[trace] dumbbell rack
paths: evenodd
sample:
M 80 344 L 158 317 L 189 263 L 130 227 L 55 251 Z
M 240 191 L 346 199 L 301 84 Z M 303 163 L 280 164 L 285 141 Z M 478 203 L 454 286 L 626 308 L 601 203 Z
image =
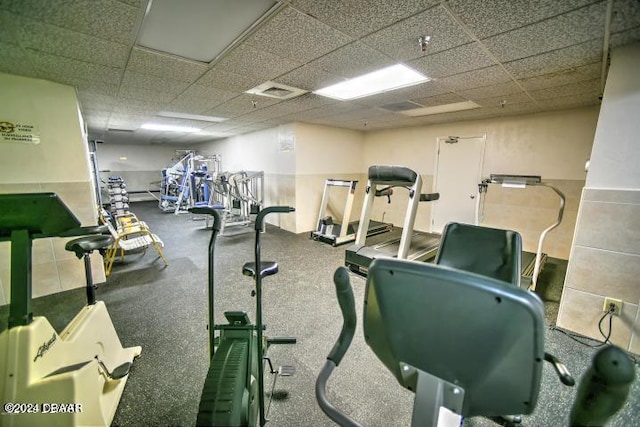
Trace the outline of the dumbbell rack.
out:
M 108 179 L 108 189 L 110 209 L 110 213 L 113 215 L 121 215 L 129 213 L 129 199 L 128 194 L 124 180 L 121 176 L 110 176 Z

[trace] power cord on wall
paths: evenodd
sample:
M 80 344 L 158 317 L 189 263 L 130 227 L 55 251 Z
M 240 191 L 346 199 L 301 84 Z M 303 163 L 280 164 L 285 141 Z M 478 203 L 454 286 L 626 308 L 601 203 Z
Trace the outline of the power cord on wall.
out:
M 551 330 L 557 331 L 567 336 L 571 339 L 581 344 L 590 348 L 600 348 L 611 344 L 610 340 L 612 333 L 612 321 L 615 310 L 615 305 L 612 303 L 607 311 L 603 314 L 598 323 L 598 329 L 604 340 L 603 342 L 596 344 L 592 344 L 582 340 L 585 339 L 591 339 L 591 338 L 569 332 L 556 327 L 557 326 L 550 326 Z M 609 320 L 608 331 L 606 334 L 603 330 L 603 324 L 607 316 Z M 635 364 L 640 364 L 640 360 L 636 359 L 633 355 L 629 354 L 628 355 Z

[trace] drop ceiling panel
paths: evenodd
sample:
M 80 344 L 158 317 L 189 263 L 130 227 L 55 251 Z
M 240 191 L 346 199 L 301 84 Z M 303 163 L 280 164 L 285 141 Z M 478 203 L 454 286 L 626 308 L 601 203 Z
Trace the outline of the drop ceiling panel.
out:
M 554 109 L 575 108 L 585 106 L 600 105 L 593 93 L 584 93 L 565 97 L 561 96 L 537 101 L 541 108 L 548 109 Z
M 602 40 L 594 39 L 586 42 L 564 48 L 505 63 L 504 65 L 507 70 L 514 78 L 519 79 L 526 78 L 572 68 L 600 61 L 602 58 Z
M 482 39 L 547 19 L 594 2 L 592 0 L 540 0 L 536 1 L 526 0 L 482 0 L 478 1 L 456 0 L 451 0 L 447 2 L 454 12 L 471 30 L 478 38 Z
M 40 21 L 60 27 L 69 29 L 87 34 L 98 34 L 101 38 L 122 43 L 128 43 L 135 36 L 135 24 L 141 9 L 115 0 L 44 1 L 40 0 L 4 0 L 1 7 L 19 15 L 24 15 Z M 103 19 L 104 15 L 111 18 L 107 20 Z
M 518 92 L 509 94 L 497 96 L 492 96 L 484 98 L 477 98 L 471 99 L 475 102 L 483 107 L 499 107 L 504 103 L 505 107 L 500 108 L 505 108 L 514 104 L 525 103 L 531 103 L 532 99 L 524 92 Z
M 121 87 L 118 93 L 120 99 L 130 99 L 154 102 L 167 103 L 171 102 L 175 98 L 176 94 L 141 88 L 131 85 L 127 85 Z
M 601 76 L 602 64 L 599 62 L 571 69 L 562 70 L 558 72 L 541 75 L 518 81 L 524 88 L 529 91 L 565 85 L 574 82 L 580 82 L 586 80 L 599 79 Z
M 611 26 L 611 31 L 615 33 L 632 29 L 640 25 L 640 5 L 637 0 L 614 0 L 613 6 Z
M 271 53 L 254 48 L 244 42 L 232 52 L 216 63 L 216 68 L 239 74 L 258 78 L 263 81 L 271 80 L 296 68 L 303 64 L 298 63 Z
M 435 106 L 454 103 L 466 101 L 469 99 L 454 93 L 446 93 L 430 97 L 418 98 L 411 99 L 415 102 L 425 107 Z
M 191 86 L 182 93 L 174 100 L 170 104 L 167 108 L 172 111 L 186 112 L 192 114 L 199 114 L 231 99 L 239 95 L 238 93 L 224 90 L 212 87 L 196 84 Z
M 311 94 L 306 94 L 286 102 L 281 102 L 272 106 L 260 109 L 254 112 L 249 113 L 249 117 L 257 121 L 261 121 L 274 118 L 281 117 L 288 114 L 292 114 L 301 111 L 310 110 L 332 102 L 326 98 Z
M 0 57 L 2 57 L 2 61 L 0 61 L 0 72 L 25 76 L 30 77 L 38 77 L 38 74 L 32 63 L 21 48 L 17 45 L 0 42 Z M 0 30 L 0 38 L 2 36 L 1 29 Z
M 424 56 L 418 44 L 418 37 L 426 35 L 433 37 L 427 48 L 429 52 L 433 53 L 445 50 L 471 42 L 472 40 L 442 6 L 436 6 L 419 14 L 365 37 L 361 41 L 373 48 L 377 49 L 395 59 L 405 61 Z
M 30 48 L 52 54 L 118 68 L 124 68 L 129 54 L 129 49 L 126 45 L 48 24 L 13 14 L 18 43 L 24 48 Z
M 189 86 L 188 82 L 153 76 L 130 71 L 125 71 L 121 86 L 121 90 L 135 89 L 139 89 L 169 94 L 176 96 L 183 91 Z
M 189 82 L 194 82 L 208 70 L 207 66 L 191 61 L 143 49 L 135 46 L 132 51 L 126 68 L 131 71 L 162 77 Z
M 483 42 L 494 55 L 501 61 L 506 62 L 535 55 L 585 42 L 594 39 L 602 39 L 604 32 L 604 16 L 606 4 L 602 1 L 566 14 L 562 15 L 483 40 Z
M 410 61 L 407 65 L 423 73 L 430 78 L 436 78 L 449 76 L 494 65 L 494 62 L 476 42 L 473 42 L 444 51 L 426 55 L 426 56 Z
M 117 86 L 122 78 L 123 73 L 123 69 L 96 64 L 58 56 L 30 49 L 26 49 L 27 56 L 36 69 L 45 75 L 54 75 L 68 79 L 92 80 L 111 84 Z
M 415 14 L 438 3 L 438 0 L 395 0 L 391 2 L 384 2 L 368 0 L 341 0 L 328 2 L 313 0 L 293 0 L 292 6 L 345 33 L 355 37 L 359 37 L 390 25 L 400 20 Z
M 612 48 L 618 47 L 627 44 L 635 42 L 640 40 L 640 26 L 633 29 L 617 33 L 612 34 L 610 40 Z
M 600 79 L 593 79 L 580 82 L 563 85 L 529 92 L 534 99 L 538 100 L 550 99 L 558 97 L 563 97 L 576 95 L 577 96 L 582 96 L 593 97 L 595 102 L 600 94 Z
M 311 61 L 352 41 L 354 39 L 332 28 L 309 16 L 299 12 L 291 7 L 287 7 L 253 34 L 247 41 L 254 47 L 303 64 Z
M 457 92 L 462 96 L 470 100 L 482 99 L 494 96 L 502 96 L 522 92 L 522 88 L 515 82 L 511 81 L 507 81 L 496 84 Z
M 455 91 L 460 91 L 468 89 L 472 89 L 478 87 L 487 86 L 503 82 L 507 82 L 511 80 L 510 76 L 506 73 L 505 73 L 501 67 L 496 65 L 482 69 L 463 73 L 441 79 L 438 79 L 438 83 L 444 87 L 448 88 Z
M 214 67 L 203 75 L 197 82 L 199 85 L 210 86 L 226 90 L 233 91 L 243 92 L 252 88 L 264 82 L 261 78 L 230 72 Z
M 351 78 L 377 70 L 393 64 L 397 62 L 391 58 L 364 44 L 359 42 L 354 42 L 338 49 L 313 61 L 308 65 L 342 77 Z
M 247 94 L 242 94 L 237 97 L 223 103 L 203 113 L 207 115 L 222 117 L 234 117 L 250 113 L 260 108 L 264 108 L 284 101 L 273 98 L 263 97 L 259 97 Z M 251 101 L 255 101 L 255 107 L 253 102 Z
M 334 75 L 309 65 L 305 65 L 273 80 L 276 82 L 306 90 L 311 91 L 317 90 L 344 80 L 342 77 Z

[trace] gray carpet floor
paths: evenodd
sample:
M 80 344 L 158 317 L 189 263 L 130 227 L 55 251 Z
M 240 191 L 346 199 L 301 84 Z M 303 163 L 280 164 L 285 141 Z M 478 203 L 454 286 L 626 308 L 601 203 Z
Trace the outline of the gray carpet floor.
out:
M 194 426 L 201 391 L 208 365 L 206 281 L 207 277 L 207 248 L 210 232 L 191 214 L 162 213 L 152 201 L 131 204 L 131 210 L 163 239 L 169 266 L 165 267 L 154 251 L 128 255 L 123 263 L 117 263 L 111 276 L 98 290 L 98 298 L 105 302 L 124 346 L 142 345 L 142 356 L 136 360 L 112 426 Z M 280 273 L 264 280 L 264 318 L 269 336 L 296 336 L 299 342 L 293 346 L 273 346 L 269 354 L 276 364 L 295 365 L 295 376 L 279 378 L 268 418 L 272 426 L 333 426 L 315 402 L 314 386 L 316 378 L 340 330 L 342 321 L 332 281 L 333 271 L 343 263 L 345 246 L 334 247 L 269 226 L 262 238 L 263 260 L 278 261 Z M 329 396 L 335 404 L 365 426 L 410 426 L 413 394 L 399 386 L 365 344 L 360 323 L 353 344 L 328 384 Z M 216 284 L 216 321 L 222 323 L 224 310 L 246 310 L 253 320 L 255 300 L 251 297 L 252 281 L 241 273 L 242 263 L 252 260 L 254 235 L 250 227 L 232 227 L 218 239 L 215 264 Z M 524 417 L 522 426 L 551 427 L 567 425 L 568 416 L 576 390 L 562 385 L 549 365 L 545 364 L 539 400 L 534 413 Z M 546 350 L 562 360 L 577 379 L 589 366 L 595 350 L 579 343 L 557 330 L 549 328 L 546 333 Z M 36 315 L 45 315 L 59 332 L 84 303 L 84 290 L 80 289 L 33 300 L 33 310 Z M 537 291 L 545 302 L 548 325 L 554 325 L 567 262 L 552 259 L 542 272 Z M 629 401 L 611 422 L 612 427 L 640 425 L 640 381 L 635 380 Z M 351 275 L 358 313 L 362 312 L 365 279 Z M 479 417 L 464 420 L 465 426 L 495 426 L 497 422 Z M 2 322 L 6 321 L 6 307 L 0 307 Z M 272 379 L 268 376 L 264 382 L 269 391 Z

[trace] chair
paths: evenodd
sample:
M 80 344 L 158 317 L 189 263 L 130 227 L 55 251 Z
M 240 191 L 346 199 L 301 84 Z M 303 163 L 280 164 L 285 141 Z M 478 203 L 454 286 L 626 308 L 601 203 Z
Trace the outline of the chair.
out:
M 479 274 L 509 283 L 520 288 L 522 241 L 520 234 L 514 231 L 478 226 L 469 224 L 450 222 L 444 228 L 440 244 L 434 263 Z
M 156 251 L 167 267 L 169 263 L 164 256 L 162 249 L 164 245 L 163 241 L 155 234 L 153 234 L 145 222 L 141 221 L 133 214 L 120 215 L 115 218 L 116 226 L 109 220 L 109 215 L 104 209 L 100 209 L 100 221 L 107 226 L 109 232 L 113 238 L 113 244 L 107 248 L 105 256 L 105 274 L 108 278 L 112 270 L 113 264 L 119 251 L 122 261 L 126 252 L 138 249 L 145 251 L 149 246 L 153 246 Z

